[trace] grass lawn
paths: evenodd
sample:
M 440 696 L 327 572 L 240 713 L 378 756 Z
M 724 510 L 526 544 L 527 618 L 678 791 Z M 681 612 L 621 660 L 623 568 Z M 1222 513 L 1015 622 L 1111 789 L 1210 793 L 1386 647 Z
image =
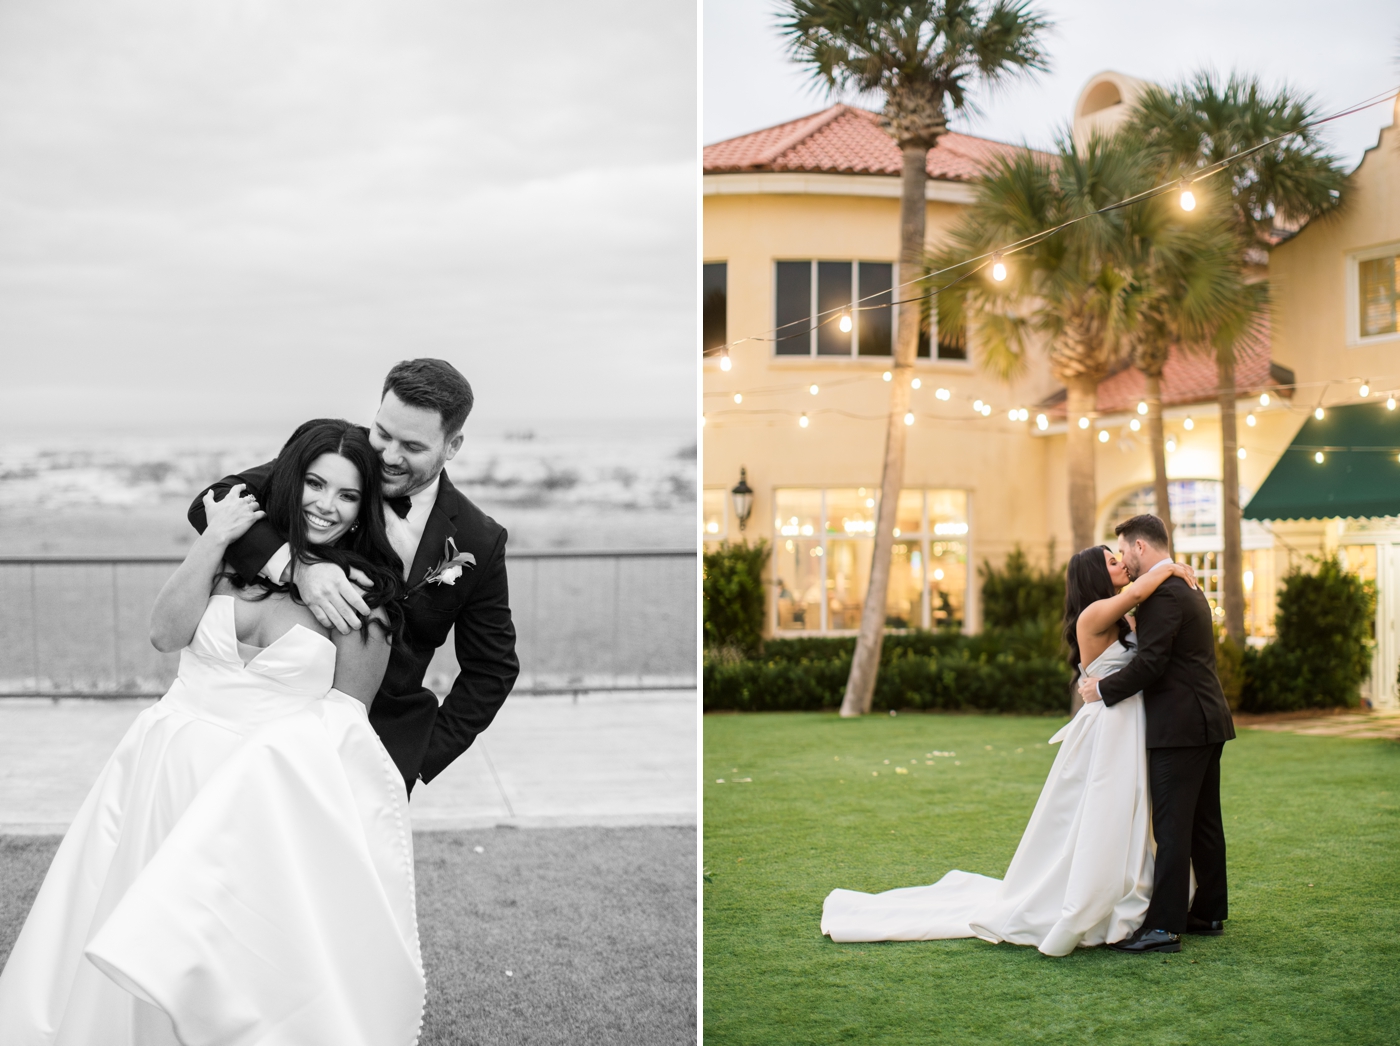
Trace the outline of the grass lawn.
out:
M 704 722 L 704 1040 L 705 1044 L 918 1043 L 1393 1044 L 1400 1038 L 1400 746 L 1392 742 L 1347 740 L 1247 730 L 1226 746 L 1222 772 L 1232 915 L 1221 938 L 1188 937 L 1176 956 L 1130 956 L 1098 948 L 1050 959 L 1027 947 L 959 941 L 834 944 L 819 933 L 822 900 L 835 886 L 870 891 L 931 883 L 953 868 L 1001 877 L 1005 872 L 1055 753 L 1045 742 L 1065 719 L 908 714 L 842 721 L 832 714 L 707 715 Z

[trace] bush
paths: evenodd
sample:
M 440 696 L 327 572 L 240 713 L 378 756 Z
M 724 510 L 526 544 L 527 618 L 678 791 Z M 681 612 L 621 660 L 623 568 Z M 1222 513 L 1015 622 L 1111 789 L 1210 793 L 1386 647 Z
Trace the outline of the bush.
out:
M 1018 544 L 1014 548 L 999 571 L 985 559 L 978 572 L 982 580 L 982 609 L 984 628 L 1013 628 L 1030 620 L 1059 621 L 1063 614 L 1065 595 L 1065 567 L 1041 569 L 1032 567 L 1025 553 Z M 1052 542 L 1047 559 L 1053 565 L 1054 551 Z
M 1286 576 L 1279 594 L 1275 621 L 1277 638 L 1261 650 L 1246 650 L 1243 655 L 1240 709 L 1247 712 L 1275 712 L 1317 707 L 1358 706 L 1360 686 L 1369 673 L 1372 643 L 1371 632 L 1375 601 L 1374 585 L 1346 571 L 1335 557 L 1323 560 L 1309 557 L 1318 566 L 1313 574 L 1295 568 Z
M 969 637 L 945 633 L 922 632 L 885 636 L 873 704 L 876 710 L 905 709 L 973 710 L 1028 713 L 1063 713 L 1068 709 L 1070 671 L 1058 654 L 1058 638 L 1053 627 L 1024 627 Z M 740 660 L 707 652 L 703 673 L 703 697 L 705 710 L 778 711 L 838 709 L 843 698 L 855 644 L 854 637 L 769 640 L 760 660 Z
M 731 647 L 750 656 L 762 649 L 762 631 L 765 608 L 763 572 L 770 553 L 767 542 L 761 539 L 756 545 L 722 543 L 715 551 L 705 551 L 703 558 L 703 607 L 705 643 L 707 647 Z

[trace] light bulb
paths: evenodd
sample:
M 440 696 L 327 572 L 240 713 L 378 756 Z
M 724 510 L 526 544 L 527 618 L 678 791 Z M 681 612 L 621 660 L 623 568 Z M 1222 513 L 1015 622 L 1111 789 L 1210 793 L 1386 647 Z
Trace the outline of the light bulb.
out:
M 1005 281 L 1007 274 L 1007 269 L 999 254 L 994 254 L 991 271 L 994 280 L 1001 282 Z
M 1137 413 L 1140 415 L 1146 415 L 1148 411 L 1148 405 L 1144 402 L 1140 402 L 1137 406 Z
M 912 426 L 915 420 L 915 416 L 912 411 L 905 413 L 904 420 L 906 426 Z
M 1194 427 L 1194 420 L 1189 416 L 1184 419 L 1183 426 L 1186 430 L 1191 431 Z
M 950 399 L 951 395 L 950 391 L 945 388 L 938 388 L 935 392 L 936 398 L 942 401 L 947 401 Z
M 1020 417 L 1019 420 L 1024 421 L 1029 420 L 1029 411 L 1023 407 L 1019 412 Z
M 888 382 L 892 380 L 892 373 L 889 371 L 884 371 L 882 375 L 882 381 Z
M 814 396 L 818 395 L 819 391 L 819 387 L 816 383 L 809 386 L 809 393 Z
M 916 377 L 912 379 L 911 386 L 913 389 L 917 389 L 921 388 L 921 379 Z
M 981 413 L 985 416 L 990 416 L 992 409 L 989 404 L 984 404 L 981 409 Z
M 741 404 L 743 400 L 743 397 L 741 393 L 735 393 L 733 397 L 734 404 Z
M 1249 413 L 1246 417 L 1246 424 L 1251 427 L 1254 427 L 1257 423 L 1257 419 L 1253 413 Z
M 1196 205 L 1196 199 L 1190 187 L 1191 183 L 1189 179 L 1183 179 L 1181 184 L 1180 205 L 1182 209 L 1189 212 L 1195 209 Z
M 1177 444 L 1175 438 L 1168 438 L 1165 442 L 1165 448 L 1167 452 L 1174 453 L 1177 448 Z
M 1318 420 L 1323 420 L 1325 416 L 1325 410 L 1320 406 L 1315 409 L 1314 413 L 1314 417 Z
M 983 401 L 979 399 L 974 401 L 974 410 L 980 413 L 983 405 Z
M 727 350 L 725 350 L 721 355 L 719 365 L 721 370 L 726 372 L 731 370 L 732 366 L 732 360 L 731 360 Z
M 1392 411 L 1396 409 L 1396 399 L 1392 394 L 1387 400 L 1386 406 L 1388 410 L 1392 410 Z
M 809 424 L 809 420 L 807 415 L 804 411 L 801 415 L 798 423 L 801 428 L 807 428 Z
M 1368 383 L 1363 382 L 1359 389 L 1359 395 L 1363 398 L 1369 397 L 1370 392 L 1370 388 Z
M 1237 455 L 1240 460 L 1244 460 L 1247 456 L 1245 448 L 1241 447 L 1237 450 Z
M 1322 451 L 1317 451 L 1314 456 L 1314 461 L 1319 464 L 1324 463 L 1324 455 Z
M 1267 407 L 1270 403 L 1270 397 L 1268 393 L 1262 393 L 1259 397 L 1259 403 L 1261 407 Z
M 1107 430 L 1100 430 L 1098 437 L 1100 443 L 1108 443 L 1110 436 Z
M 852 328 L 852 321 L 850 315 L 842 315 L 839 322 L 839 329 L 844 333 L 849 333 Z
M 1013 409 L 1008 412 L 1008 419 L 1014 421 L 1019 420 L 1019 409 Z
M 1130 422 L 1129 426 L 1132 431 L 1136 432 L 1140 430 L 1141 425 L 1138 419 L 1134 418 Z
M 1037 428 L 1042 431 L 1048 429 L 1048 419 L 1046 415 L 1042 413 L 1043 414 L 1038 414 L 1036 420 Z
M 1081 417 L 1078 421 L 1078 426 L 1081 430 L 1089 428 L 1090 422 L 1087 417 Z

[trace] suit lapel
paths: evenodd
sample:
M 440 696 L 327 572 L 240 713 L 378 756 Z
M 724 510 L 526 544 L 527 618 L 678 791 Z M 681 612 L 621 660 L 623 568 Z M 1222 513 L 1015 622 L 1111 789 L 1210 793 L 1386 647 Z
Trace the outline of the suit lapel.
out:
M 457 498 L 453 496 L 455 492 L 444 470 L 440 477 L 436 499 L 428 518 L 411 567 L 407 585 L 410 589 L 422 582 L 426 573 L 445 558 L 445 544 L 448 538 L 454 536 L 457 530 L 455 522 Z

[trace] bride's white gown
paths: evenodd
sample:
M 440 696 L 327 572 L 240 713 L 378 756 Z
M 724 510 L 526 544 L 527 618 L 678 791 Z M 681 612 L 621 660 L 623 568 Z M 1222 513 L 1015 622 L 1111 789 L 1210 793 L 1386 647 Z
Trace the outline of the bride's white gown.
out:
M 1050 741 L 1061 746 L 1004 881 L 954 869 L 933 885 L 892 890 L 875 895 L 837 888 L 824 901 L 821 931 L 839 942 L 967 938 L 1034 946 L 1047 955 L 1065 955 L 1077 948 L 1119 941 L 1136 931 L 1145 916 L 1153 880 L 1153 851 L 1145 742 L 1145 714 L 1140 693 L 1109 708 L 1098 702 L 1087 703 Z M 1102 677 L 1119 670 L 1133 658 L 1133 650 L 1116 642 L 1087 668 L 1086 674 Z
M 213 596 L 166 696 L 138 716 L 101 773 L 64 838 L 0 979 L 0 1044 L 17 1046 L 411 1046 L 419 1037 L 425 989 L 416 925 L 411 833 L 402 778 L 368 723 L 363 704 L 331 690 L 336 650 L 326 637 L 299 625 L 244 664 L 234 629 L 234 598 Z

